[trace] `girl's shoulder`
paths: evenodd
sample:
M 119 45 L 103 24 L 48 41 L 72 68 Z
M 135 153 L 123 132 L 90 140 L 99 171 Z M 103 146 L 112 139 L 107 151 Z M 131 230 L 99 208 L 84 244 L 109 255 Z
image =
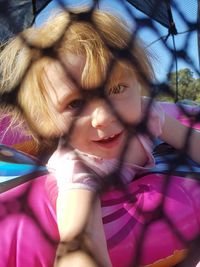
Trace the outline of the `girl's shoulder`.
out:
M 107 175 L 115 168 L 117 164 L 117 160 L 113 159 L 109 160 L 106 160 L 96 156 L 85 153 L 76 149 L 71 150 L 65 149 L 67 150 L 57 149 L 52 155 L 49 160 L 47 164 L 48 168 L 53 170 L 62 168 L 67 168 L 68 170 L 73 168 L 73 171 L 78 173 L 85 165 L 85 169 L 95 172 L 98 175 L 103 176 Z
M 142 97 L 142 110 L 143 118 L 146 118 L 146 123 L 148 130 L 154 135 L 152 136 L 158 137 L 162 132 L 162 127 L 164 123 L 165 119 L 165 112 L 162 106 L 156 101 L 150 98 L 145 96 L 146 97 Z

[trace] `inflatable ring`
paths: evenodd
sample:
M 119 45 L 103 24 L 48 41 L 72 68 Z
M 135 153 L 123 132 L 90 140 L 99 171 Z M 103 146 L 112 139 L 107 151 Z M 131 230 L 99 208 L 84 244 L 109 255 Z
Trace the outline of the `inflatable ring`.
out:
M 109 253 L 114 267 L 124 267 L 133 266 L 133 262 L 138 264 L 134 266 L 156 267 L 172 266 L 183 259 L 186 253 L 187 243 L 195 239 L 200 233 L 200 187 L 197 180 L 175 176 L 171 177 L 167 191 L 165 190 L 166 184 L 165 174 L 152 173 L 139 178 L 129 184 L 126 191 L 113 189 L 103 194 L 101 198 L 102 206 L 102 215 Z M 48 267 L 52 265 L 59 237 L 56 223 L 55 204 L 57 193 L 57 188 L 54 182 L 47 178 L 47 172 L 46 167 L 39 164 L 38 160 L 18 151 L 3 145 L 0 149 L 1 160 L 0 169 L 1 180 L 0 209 L 1 213 L 0 246 L 4 248 L 0 266 L 16 266 L 11 263 L 18 259 L 17 267 L 35 267 L 35 260 L 41 264 L 36 266 Z M 50 200 L 49 195 L 54 196 Z M 33 242 L 37 246 L 32 246 Z

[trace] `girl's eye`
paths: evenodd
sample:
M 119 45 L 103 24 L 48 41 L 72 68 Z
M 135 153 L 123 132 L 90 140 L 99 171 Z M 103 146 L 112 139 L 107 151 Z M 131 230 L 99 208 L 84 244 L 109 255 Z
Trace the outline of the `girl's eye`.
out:
M 124 92 L 125 88 L 125 87 L 126 86 L 122 85 L 119 84 L 109 89 L 108 94 L 110 97 L 112 94 L 116 95 L 114 94 L 119 94 Z
M 82 99 L 77 99 L 72 101 L 68 104 L 67 108 L 71 110 L 77 110 L 83 107 L 84 103 L 84 100 Z

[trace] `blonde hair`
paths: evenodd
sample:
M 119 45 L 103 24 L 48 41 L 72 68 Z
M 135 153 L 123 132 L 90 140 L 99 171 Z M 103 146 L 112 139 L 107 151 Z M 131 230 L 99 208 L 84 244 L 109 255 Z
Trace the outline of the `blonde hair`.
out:
M 28 123 L 33 135 L 47 137 L 54 135 L 59 135 L 59 129 L 56 129 L 56 119 L 50 108 L 43 79 L 45 67 L 57 58 L 59 60 L 68 53 L 85 56 L 86 61 L 82 76 L 82 87 L 93 87 L 102 83 L 107 77 L 108 67 L 111 61 L 116 58 L 116 64 L 131 72 L 139 81 L 143 88 L 148 86 L 148 81 L 152 81 L 153 73 L 151 65 L 141 43 L 133 37 L 126 24 L 119 18 L 106 12 L 100 11 L 93 11 L 90 18 L 88 13 L 88 21 L 84 20 L 78 20 L 80 13 L 76 12 L 73 20 L 70 14 L 62 12 L 49 20 L 39 28 L 29 28 L 13 39 L 6 45 L 0 55 L 1 82 L 0 83 L 0 94 L 8 93 L 18 86 L 17 103 L 21 107 L 22 112 L 14 108 L 14 119 L 19 119 L 21 114 Z M 128 57 L 117 60 L 117 54 L 126 50 L 130 51 Z M 127 60 L 131 56 L 135 62 Z M 129 47 L 132 39 L 134 39 L 133 44 Z

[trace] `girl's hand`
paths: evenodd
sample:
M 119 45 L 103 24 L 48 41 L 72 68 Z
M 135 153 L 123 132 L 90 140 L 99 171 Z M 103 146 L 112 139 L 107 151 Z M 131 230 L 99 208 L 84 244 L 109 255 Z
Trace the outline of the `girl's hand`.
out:
M 99 267 L 89 254 L 82 250 L 78 250 L 71 252 L 66 252 L 66 249 L 62 246 L 65 244 L 61 244 L 61 247 L 58 246 L 58 251 L 59 257 L 58 254 L 55 260 L 54 265 L 53 267 Z M 61 255 L 62 253 L 62 257 Z
M 80 249 L 80 245 L 79 240 L 73 240 L 73 241 L 69 243 L 65 242 L 61 242 L 59 243 L 57 248 L 55 260 L 54 265 L 54 267 L 56 267 L 60 259 L 64 257 L 71 252 L 72 252 L 76 251 Z

